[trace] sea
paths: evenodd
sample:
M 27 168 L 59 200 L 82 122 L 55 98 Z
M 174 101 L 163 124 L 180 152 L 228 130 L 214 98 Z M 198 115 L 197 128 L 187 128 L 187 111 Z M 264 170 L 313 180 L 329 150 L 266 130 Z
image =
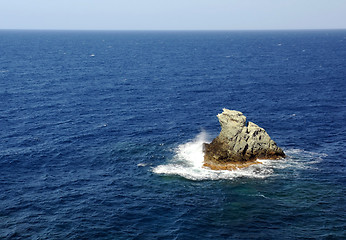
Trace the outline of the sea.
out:
M 44 31 L 0 30 L 0 239 L 199 239 L 346 239 L 346 30 L 254 31 Z M 278 160 L 261 160 L 261 164 L 233 171 L 215 171 L 203 167 L 203 143 L 209 142 L 220 133 L 220 125 L 216 116 L 224 108 L 241 111 L 251 121 L 265 129 L 271 137 L 285 152 L 288 157 Z

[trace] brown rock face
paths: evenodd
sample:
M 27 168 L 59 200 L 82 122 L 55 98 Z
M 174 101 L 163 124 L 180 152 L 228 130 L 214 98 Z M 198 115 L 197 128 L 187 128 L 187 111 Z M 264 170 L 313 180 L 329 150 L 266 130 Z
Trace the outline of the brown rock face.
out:
M 222 129 L 218 137 L 216 137 L 210 144 L 204 143 L 204 166 L 208 167 L 215 170 L 233 170 L 231 169 L 246 167 L 258 163 L 256 159 L 277 159 L 285 157 L 283 150 L 277 146 L 275 142 L 272 140 L 264 129 L 251 122 L 246 123 L 246 117 L 241 112 L 227 109 L 223 109 L 223 113 L 216 115 L 219 119 Z

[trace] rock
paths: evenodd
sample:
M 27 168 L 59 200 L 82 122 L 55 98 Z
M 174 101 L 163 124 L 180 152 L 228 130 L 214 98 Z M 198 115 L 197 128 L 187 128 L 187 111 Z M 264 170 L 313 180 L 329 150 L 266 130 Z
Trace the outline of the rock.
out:
M 285 157 L 283 150 L 277 146 L 275 142 L 270 137 L 265 130 L 254 123 L 250 122 L 247 123 L 246 118 L 241 112 L 233 110 L 223 109 L 223 113 L 217 115 L 222 128 L 220 133 L 210 144 L 204 143 L 204 166 L 208 167 L 214 170 L 230 170 L 249 166 L 258 163 L 256 159 L 277 159 Z

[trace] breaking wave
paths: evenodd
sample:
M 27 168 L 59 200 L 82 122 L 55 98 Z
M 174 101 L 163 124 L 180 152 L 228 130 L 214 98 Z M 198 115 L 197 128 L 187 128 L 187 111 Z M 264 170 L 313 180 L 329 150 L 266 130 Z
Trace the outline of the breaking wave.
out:
M 173 158 L 169 160 L 167 164 L 160 165 L 153 168 L 153 172 L 157 174 L 168 175 L 174 175 L 183 177 L 190 180 L 215 180 L 228 179 L 230 180 L 243 177 L 248 178 L 257 178 L 261 179 L 270 177 L 278 174 L 276 170 L 284 169 L 289 170 L 305 169 L 314 168 L 313 165 L 321 161 L 325 154 L 310 152 L 298 149 L 284 149 L 287 156 L 285 159 L 275 160 L 258 160 L 261 164 L 252 165 L 246 168 L 243 168 L 231 171 L 225 170 L 212 170 L 203 166 L 203 160 L 204 156 L 203 151 L 203 143 L 209 142 L 208 139 L 208 135 L 204 130 L 192 140 L 186 143 L 180 145 L 174 150 L 175 154 Z

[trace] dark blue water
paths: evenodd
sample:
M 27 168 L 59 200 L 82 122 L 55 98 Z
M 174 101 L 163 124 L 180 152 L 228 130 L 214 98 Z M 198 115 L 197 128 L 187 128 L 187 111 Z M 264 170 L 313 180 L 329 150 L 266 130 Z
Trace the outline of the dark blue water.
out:
M 346 238 L 346 170 L 345 166 L 346 146 L 346 31 L 208 32 L 68 32 L 0 31 L 0 238 L 5 239 L 337 239 Z M 248 169 L 231 172 L 213 171 L 201 168 L 201 143 L 216 137 L 220 129 L 216 116 L 224 107 L 241 111 L 252 121 L 264 128 L 288 156 L 285 160 L 267 161 Z

